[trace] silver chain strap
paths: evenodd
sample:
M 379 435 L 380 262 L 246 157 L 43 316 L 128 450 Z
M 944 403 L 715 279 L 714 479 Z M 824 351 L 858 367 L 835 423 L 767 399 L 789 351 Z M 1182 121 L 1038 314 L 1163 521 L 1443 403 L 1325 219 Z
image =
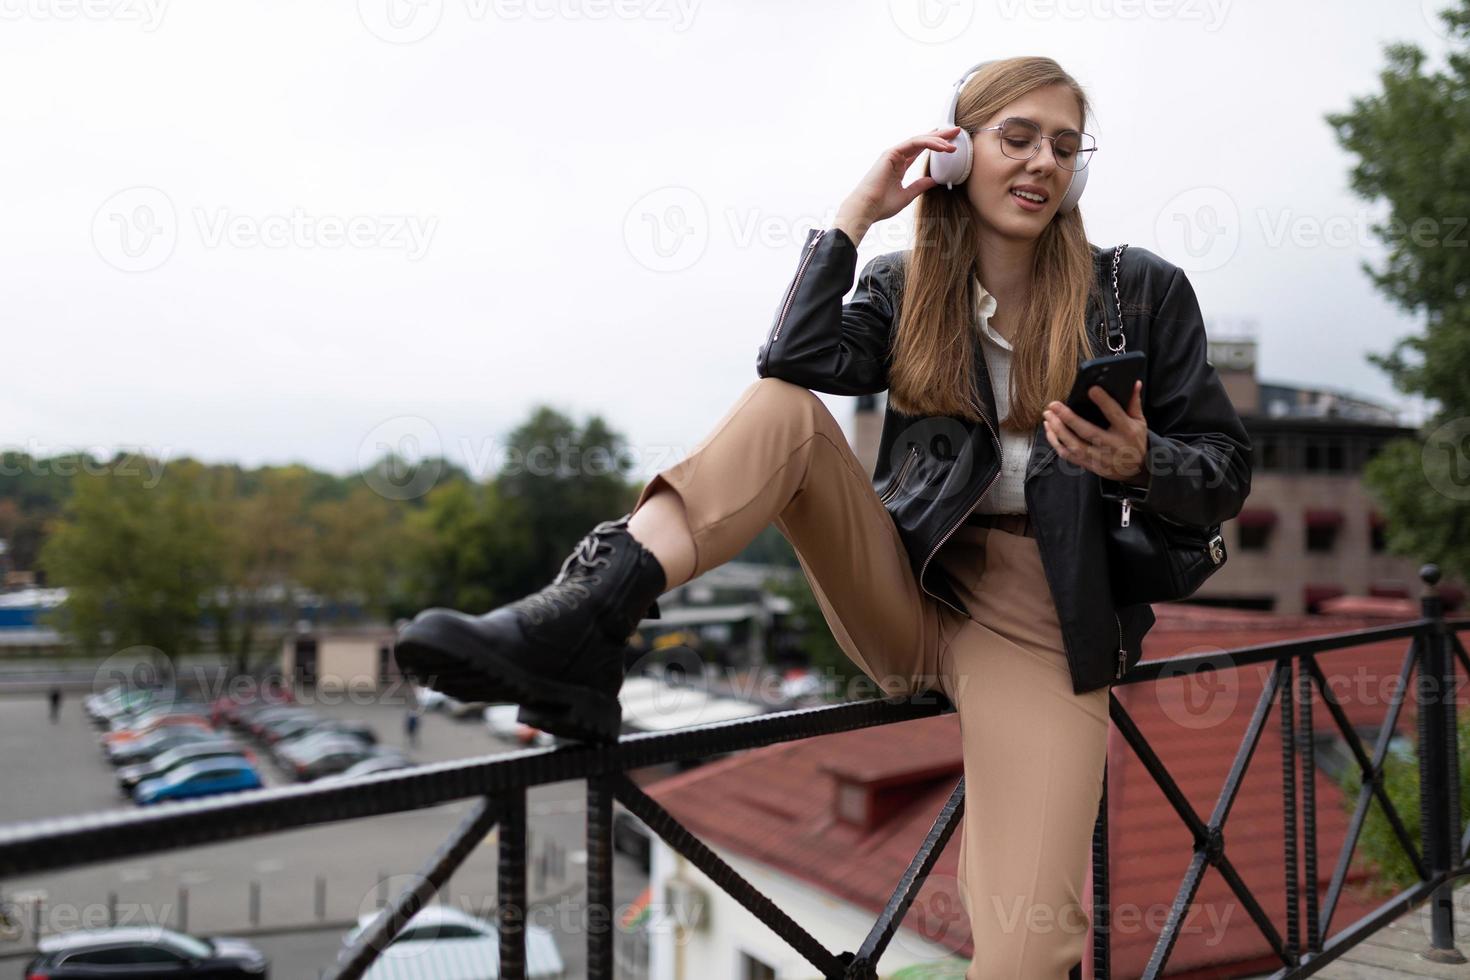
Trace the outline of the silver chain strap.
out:
M 1126 336 L 1122 328 L 1123 320 L 1118 274 L 1120 264 L 1121 254 L 1128 244 L 1124 243 L 1116 246 L 1112 264 L 1112 282 L 1118 318 L 1119 330 L 1119 346 L 1112 347 L 1111 332 L 1107 330 L 1107 322 L 1104 318 L 1104 337 L 1110 351 L 1116 354 L 1122 353 L 1126 347 Z

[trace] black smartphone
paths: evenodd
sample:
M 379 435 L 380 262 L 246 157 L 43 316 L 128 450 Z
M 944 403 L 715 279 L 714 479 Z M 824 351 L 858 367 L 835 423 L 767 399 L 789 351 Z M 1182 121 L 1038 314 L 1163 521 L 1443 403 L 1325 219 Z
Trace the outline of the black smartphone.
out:
M 1072 390 L 1065 403 L 1076 414 L 1101 428 L 1107 429 L 1111 426 L 1100 406 L 1089 397 L 1088 392 L 1093 385 L 1099 385 L 1126 410 L 1131 400 L 1134 383 L 1145 378 L 1146 354 L 1142 351 L 1131 351 L 1116 355 L 1108 355 L 1088 360 L 1081 364 Z

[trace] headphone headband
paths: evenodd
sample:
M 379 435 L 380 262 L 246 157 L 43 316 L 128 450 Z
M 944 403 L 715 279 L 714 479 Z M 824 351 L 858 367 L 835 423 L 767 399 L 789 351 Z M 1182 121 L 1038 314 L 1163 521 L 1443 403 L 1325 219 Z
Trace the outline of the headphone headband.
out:
M 957 146 L 953 152 L 937 154 L 932 150 L 927 151 L 927 170 L 937 183 L 953 189 L 955 185 L 964 183 L 969 177 L 973 161 L 974 147 L 969 131 L 962 129 L 952 140 Z M 1059 204 L 1057 213 L 1067 213 L 1075 208 L 1085 188 L 1088 176 L 1088 167 L 1078 171 L 1069 171 L 1071 175 L 1067 187 Z M 987 59 L 974 64 L 961 75 L 954 85 L 944 125 L 950 128 L 954 127 L 959 96 L 966 82 L 981 69 L 1002 59 Z M 1088 126 L 1085 118 L 1082 126 Z
M 957 108 L 958 98 L 964 85 L 974 74 L 987 65 L 991 64 L 1000 59 L 989 59 L 977 63 L 965 72 L 955 83 L 946 119 L 949 125 L 953 127 Z

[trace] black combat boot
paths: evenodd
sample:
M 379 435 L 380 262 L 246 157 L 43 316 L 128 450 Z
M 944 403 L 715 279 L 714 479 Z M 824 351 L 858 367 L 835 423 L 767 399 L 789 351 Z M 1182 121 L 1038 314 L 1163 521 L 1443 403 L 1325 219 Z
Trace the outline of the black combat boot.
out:
M 624 675 L 624 647 L 642 618 L 659 618 L 656 601 L 667 583 L 662 565 L 627 530 L 631 514 L 599 524 L 576 545 L 550 586 L 478 617 L 447 609 L 426 609 L 400 631 L 394 653 L 401 670 L 429 686 L 461 701 L 517 702 L 521 722 L 563 737 L 599 741 L 615 741 L 621 731 L 621 708 L 617 697 Z

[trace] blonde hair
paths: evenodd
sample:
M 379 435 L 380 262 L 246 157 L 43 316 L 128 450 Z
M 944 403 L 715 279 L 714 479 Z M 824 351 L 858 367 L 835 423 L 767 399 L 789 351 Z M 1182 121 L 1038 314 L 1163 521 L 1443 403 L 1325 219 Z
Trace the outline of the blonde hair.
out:
M 951 416 L 974 422 L 983 417 L 982 400 L 972 372 L 977 353 L 974 280 L 978 274 L 979 228 L 963 186 L 938 185 L 924 192 L 916 202 L 915 240 L 903 273 L 904 285 L 890 372 L 888 403 L 903 414 Z M 1079 209 L 1056 215 L 1038 239 L 1032 272 L 1033 287 L 1015 322 L 1006 430 L 1034 431 L 1048 402 L 1067 399 L 1079 361 L 1090 354 L 1086 313 L 1093 282 L 1092 255 Z M 1040 87 L 1062 83 L 1075 94 L 1084 120 L 1089 106 L 1081 86 L 1049 57 L 1018 57 L 992 63 L 976 73 L 962 89 L 956 108 L 956 124 L 972 132 L 1007 104 Z

